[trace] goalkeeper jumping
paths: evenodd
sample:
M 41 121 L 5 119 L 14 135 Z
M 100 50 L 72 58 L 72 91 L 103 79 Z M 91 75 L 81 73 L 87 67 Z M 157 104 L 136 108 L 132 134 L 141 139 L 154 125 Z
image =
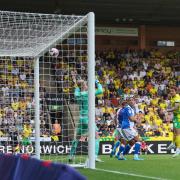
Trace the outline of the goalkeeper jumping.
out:
M 76 152 L 77 147 L 79 142 L 80 137 L 83 135 L 87 135 L 88 131 L 88 95 L 88 89 L 87 82 L 83 80 L 79 80 L 77 83 L 77 87 L 75 88 L 74 95 L 76 100 L 79 105 L 80 112 L 80 116 L 78 126 L 76 130 L 76 138 L 73 140 L 71 149 L 70 151 L 69 162 L 73 162 L 72 161 Z M 103 93 L 102 85 L 96 79 L 95 86 L 96 84 L 96 88 L 95 95 L 99 95 Z M 96 148 L 95 152 L 97 152 L 96 155 L 97 158 L 99 147 L 99 141 L 100 140 L 96 139 Z

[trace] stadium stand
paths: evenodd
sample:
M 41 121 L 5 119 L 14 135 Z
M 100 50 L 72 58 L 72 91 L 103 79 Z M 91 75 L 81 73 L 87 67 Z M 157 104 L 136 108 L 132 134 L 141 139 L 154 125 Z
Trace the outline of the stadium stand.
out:
M 138 129 L 139 133 L 142 137 L 168 137 L 172 138 L 173 135 L 172 130 L 172 123 L 173 113 L 166 113 L 165 109 L 169 106 L 168 89 L 169 86 L 176 86 L 180 89 L 179 82 L 179 71 L 177 67 L 179 67 L 179 54 L 175 52 L 171 52 L 164 54 L 157 49 L 149 51 L 139 51 L 128 49 L 129 50 L 121 51 L 113 50 L 97 52 L 96 55 L 96 71 L 98 79 L 103 85 L 104 91 L 104 95 L 96 100 L 97 105 L 96 110 L 96 118 L 98 126 L 102 136 L 112 136 L 112 132 L 115 127 L 114 121 L 116 110 L 120 104 L 121 101 L 129 95 L 132 95 L 136 97 L 136 111 L 139 117 Z
M 142 137 L 167 137 L 172 138 L 173 134 L 172 129 L 172 125 L 173 113 L 166 113 L 165 109 L 171 104 L 168 95 L 168 87 L 173 86 L 180 88 L 179 84 L 180 76 L 179 68 L 180 66 L 179 56 L 178 52 L 171 52 L 163 53 L 157 49 L 153 49 L 149 51 L 128 49 L 123 51 L 115 50 L 96 51 L 96 76 L 103 86 L 104 94 L 100 96 L 96 97 L 96 123 L 99 128 L 99 130 L 101 137 L 112 137 L 113 132 L 116 127 L 114 122 L 116 114 L 116 110 L 120 105 L 121 101 L 130 95 L 136 96 L 136 112 L 139 116 L 138 131 Z M 70 78 L 71 84 L 68 84 L 68 88 L 61 88 L 61 82 L 66 81 L 66 69 L 67 65 L 65 60 L 60 59 L 59 62 L 54 65 L 55 71 L 54 73 L 60 75 L 56 78 L 59 84 L 59 91 L 65 93 L 65 96 L 71 96 L 66 99 L 70 99 L 73 103 L 73 89 L 77 79 L 81 78 L 86 79 L 86 78 L 79 75 L 81 71 L 86 69 L 86 64 L 80 64 L 77 59 L 75 63 L 71 65 L 70 69 L 72 74 Z
M 29 59 L 29 61 L 24 61 L 24 59 L 0 59 L 0 81 L 2 85 L 0 89 L 0 136 L 12 139 L 14 141 L 6 141 L 14 143 L 13 146 L 16 146 L 22 137 L 23 136 L 23 132 L 26 128 L 27 124 L 31 124 L 31 130 L 33 135 L 34 131 L 34 90 L 33 85 L 34 87 L 33 66 L 32 59 Z M 45 109 L 44 94 L 44 89 L 40 88 L 41 104 L 41 136 L 50 135 L 50 132 L 46 132 L 51 128 L 47 128 L 47 126 L 50 116 Z

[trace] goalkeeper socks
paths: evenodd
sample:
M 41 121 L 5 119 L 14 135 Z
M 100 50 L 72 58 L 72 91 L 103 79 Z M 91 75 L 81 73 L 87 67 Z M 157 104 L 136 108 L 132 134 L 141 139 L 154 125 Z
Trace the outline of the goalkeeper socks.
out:
M 123 155 L 128 154 L 131 148 L 131 147 L 128 143 L 125 147 L 123 154 Z
M 138 155 L 140 152 L 141 143 L 140 142 L 136 142 L 134 148 L 134 155 Z
M 116 143 L 114 145 L 113 149 L 111 153 L 113 155 L 115 155 L 116 151 L 116 150 L 119 146 L 120 145 L 120 141 L 116 141 Z M 119 154 L 119 151 L 118 152 Z M 117 155 L 118 155 L 118 154 L 117 153 Z
M 70 152 L 70 158 L 72 158 L 76 152 L 77 147 L 79 142 L 78 140 L 73 140 Z
M 100 139 L 98 138 L 99 139 L 95 139 L 95 154 L 97 158 L 99 151 L 99 145 Z

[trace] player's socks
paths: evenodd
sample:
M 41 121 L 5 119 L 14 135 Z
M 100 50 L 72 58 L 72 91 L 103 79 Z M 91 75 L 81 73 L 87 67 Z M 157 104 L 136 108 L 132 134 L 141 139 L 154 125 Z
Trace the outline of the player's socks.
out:
M 119 156 L 118 155 L 118 160 L 126 160 L 124 157 L 123 153 L 125 149 L 125 145 L 123 144 L 121 144 L 119 148 L 118 154 Z
M 136 142 L 134 146 L 134 154 L 139 154 L 140 150 L 140 146 L 141 146 L 140 142 Z
M 99 151 L 99 145 L 100 139 L 98 138 L 96 139 L 95 140 L 95 161 L 98 162 L 105 162 L 103 161 L 98 157 Z
M 174 134 L 173 139 L 173 141 L 171 143 L 167 148 L 167 150 L 175 149 L 176 147 L 175 140 L 176 142 L 176 136 Z
M 114 146 L 113 149 L 113 155 L 115 155 L 116 154 L 116 150 L 120 145 L 120 141 L 117 141 Z M 118 151 L 116 157 L 119 157 L 120 151 L 119 153 L 119 148 Z
M 134 148 L 134 160 L 144 160 L 141 158 L 139 158 L 139 156 L 141 144 L 140 142 L 136 142 Z
M 116 143 L 115 143 L 112 151 L 111 152 L 110 157 L 114 156 L 116 152 L 116 150 L 119 146 L 120 145 L 120 141 L 116 141 Z M 118 154 L 120 154 L 119 151 L 118 149 L 118 151 L 117 156 L 120 156 Z
M 128 143 L 125 147 L 123 154 L 124 155 L 128 154 L 131 148 L 131 147 Z
M 177 156 L 180 155 L 180 135 L 177 135 L 175 138 L 175 143 L 177 147 L 176 150 L 175 154 L 172 156 L 175 157 Z
M 175 149 L 176 147 L 175 143 L 174 142 L 170 142 L 172 143 L 167 147 L 167 150 Z
M 100 139 L 98 138 L 96 139 L 95 140 L 95 152 L 96 158 L 98 156 L 99 152 L 99 145 Z
M 70 152 L 69 161 L 71 161 L 74 156 L 76 152 L 77 147 L 79 142 L 78 140 L 73 140 L 72 145 Z
M 177 148 L 180 148 L 180 135 L 177 135 L 175 139 L 175 143 Z
M 116 152 L 116 150 L 120 145 L 120 141 L 116 141 L 115 145 L 114 143 L 113 151 Z

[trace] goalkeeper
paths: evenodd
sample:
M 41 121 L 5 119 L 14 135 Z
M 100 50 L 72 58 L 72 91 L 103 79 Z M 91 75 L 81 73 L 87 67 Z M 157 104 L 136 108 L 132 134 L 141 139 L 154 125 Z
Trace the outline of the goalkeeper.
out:
M 88 89 L 87 82 L 83 80 L 79 80 L 77 83 L 77 87 L 75 89 L 74 95 L 76 100 L 79 105 L 80 112 L 80 116 L 78 126 L 76 130 L 76 139 L 73 140 L 72 145 L 70 152 L 69 161 L 70 162 L 72 161 L 76 152 L 77 147 L 79 142 L 80 137 L 83 135 L 87 135 L 88 131 Z M 99 95 L 103 93 L 102 85 L 100 84 L 98 80 L 96 80 L 95 84 L 96 88 L 95 95 Z M 96 144 L 96 148 L 95 152 L 99 153 L 98 152 L 99 146 L 97 145 Z M 97 153 L 96 156 L 97 158 Z

